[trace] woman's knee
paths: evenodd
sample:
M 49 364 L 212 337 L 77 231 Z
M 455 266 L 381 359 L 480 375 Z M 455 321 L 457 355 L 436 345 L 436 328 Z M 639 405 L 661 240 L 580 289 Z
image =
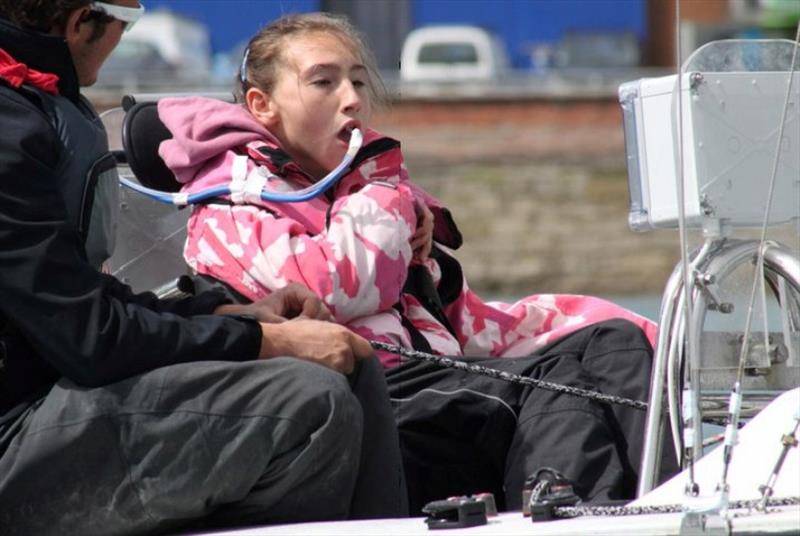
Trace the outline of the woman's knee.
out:
M 608 346 L 612 348 L 628 349 L 637 348 L 644 349 L 652 351 L 652 347 L 643 329 L 636 324 L 626 319 L 616 318 L 601 322 L 594 325 L 596 336 L 602 337 Z

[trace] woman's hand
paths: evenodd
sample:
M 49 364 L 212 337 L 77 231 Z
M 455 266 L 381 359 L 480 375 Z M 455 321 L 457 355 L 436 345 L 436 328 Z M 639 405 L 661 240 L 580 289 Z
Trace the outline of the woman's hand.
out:
M 291 283 L 286 286 L 251 304 L 245 305 L 226 304 L 219 307 L 215 310 L 215 314 L 240 314 L 251 315 L 263 323 L 280 323 L 295 318 L 301 318 L 328 321 L 332 319 L 332 315 L 325 303 L 309 289 L 298 283 Z
M 423 201 L 417 200 L 415 204 L 415 211 L 417 215 L 417 227 L 411 238 L 410 243 L 415 260 L 422 262 L 427 259 L 432 249 L 433 241 L 434 218 L 433 214 Z

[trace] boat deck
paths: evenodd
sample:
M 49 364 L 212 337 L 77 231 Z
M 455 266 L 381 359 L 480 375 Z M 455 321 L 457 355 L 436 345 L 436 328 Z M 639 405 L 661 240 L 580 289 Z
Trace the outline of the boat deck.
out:
M 770 404 L 740 431 L 739 442 L 733 454 L 729 475 L 731 500 L 751 500 L 760 498 L 758 487 L 767 481 L 782 450 L 781 437 L 791 431 L 795 418 L 800 417 L 800 387 L 783 394 Z M 609 517 L 587 516 L 550 522 L 534 522 L 517 512 L 509 512 L 490 519 L 487 525 L 438 531 L 442 536 L 459 535 L 551 536 L 574 535 L 613 536 L 636 535 L 671 536 L 680 534 L 682 513 L 654 514 Z M 340 535 L 413 536 L 431 533 L 422 517 L 413 518 L 311 523 L 265 526 L 222 531 L 204 534 L 233 536 Z M 738 510 L 729 512 L 732 534 L 800 535 L 800 505 L 772 509 L 767 513 Z M 636 501 L 630 506 L 653 506 L 685 503 L 684 488 L 689 475 L 684 471 Z M 774 497 L 800 497 L 800 449 L 792 447 L 786 457 L 774 490 Z M 696 480 L 702 490 L 699 502 L 709 499 L 702 496 L 713 492 L 719 480 L 722 466 L 722 448 L 716 448 L 700 460 L 695 467 Z

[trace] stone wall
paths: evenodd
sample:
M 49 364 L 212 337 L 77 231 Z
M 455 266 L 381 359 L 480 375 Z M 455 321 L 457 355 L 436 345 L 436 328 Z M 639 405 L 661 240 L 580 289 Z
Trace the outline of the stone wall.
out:
M 608 169 L 574 163 L 542 162 L 463 164 L 415 164 L 412 158 L 409 166 L 416 181 L 450 206 L 465 238 L 465 244 L 457 253 L 472 286 L 487 295 L 518 296 L 532 292 L 558 292 L 612 295 L 660 293 L 677 257 L 676 234 L 668 231 L 643 234 L 632 233 L 627 226 L 627 186 L 623 170 L 615 168 Z
M 659 295 L 680 255 L 678 230 L 634 233 L 627 226 L 628 197 L 621 115 L 615 99 L 585 101 L 402 102 L 377 117 L 376 127 L 401 140 L 411 177 L 452 209 L 466 242 L 457 253 L 472 287 L 488 296 L 519 296 L 533 292 L 555 292 L 612 295 L 640 294 Z M 796 231 L 789 230 L 783 238 L 797 242 Z M 700 236 L 690 235 L 690 245 L 698 244 Z

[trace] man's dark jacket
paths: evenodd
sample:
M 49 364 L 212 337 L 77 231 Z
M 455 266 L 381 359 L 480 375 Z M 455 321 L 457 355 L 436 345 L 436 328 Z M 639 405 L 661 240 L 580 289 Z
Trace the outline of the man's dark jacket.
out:
M 63 184 L 86 179 L 84 175 L 66 177 L 58 174 L 73 152 L 92 145 L 91 140 L 71 140 L 43 109 L 35 88 L 15 88 L 0 78 L 0 423 L 47 392 L 63 376 L 84 387 L 100 386 L 166 365 L 199 360 L 243 360 L 256 358 L 262 334 L 256 321 L 210 314 L 225 300 L 220 294 L 208 293 L 181 300 L 159 300 L 151 293 L 133 294 L 129 287 L 93 268 L 88 261 L 83 236 L 70 213 L 73 209 L 64 194 Z M 83 110 L 77 120 L 97 121 L 95 113 L 81 106 L 77 76 L 68 48 L 62 39 L 22 30 L 0 17 L 0 47 L 20 63 L 45 73 L 59 76 L 57 108 L 70 111 Z

